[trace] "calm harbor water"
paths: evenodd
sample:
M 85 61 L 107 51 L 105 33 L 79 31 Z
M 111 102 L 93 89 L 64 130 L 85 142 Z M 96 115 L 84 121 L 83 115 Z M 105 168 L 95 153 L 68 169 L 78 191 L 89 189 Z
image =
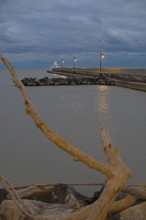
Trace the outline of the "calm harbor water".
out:
M 146 183 L 145 167 L 146 159 L 146 93 L 119 87 L 95 86 L 49 86 L 47 87 L 28 87 L 26 88 L 36 109 L 50 128 L 54 130 L 66 140 L 75 146 L 101 161 L 106 162 L 102 149 L 100 133 L 101 126 L 109 128 L 113 144 L 119 147 L 123 159 L 134 175 L 129 181 L 129 183 Z M 72 158 L 64 152 L 59 149 L 45 137 L 35 125 L 30 116 L 26 115 L 23 104 L 23 100 L 18 90 L 11 81 L 11 78 L 8 72 L 4 70 L 0 70 L 1 75 L 0 86 L 0 101 L 1 105 L 0 110 L 0 171 L 15 185 L 20 185 L 36 183 L 69 182 L 90 182 L 103 183 L 106 177 L 78 162 L 74 162 Z M 47 76 L 46 70 L 18 70 L 18 74 L 21 79 L 26 76 L 42 77 Z M 83 191 L 90 193 L 94 188 L 85 187 Z

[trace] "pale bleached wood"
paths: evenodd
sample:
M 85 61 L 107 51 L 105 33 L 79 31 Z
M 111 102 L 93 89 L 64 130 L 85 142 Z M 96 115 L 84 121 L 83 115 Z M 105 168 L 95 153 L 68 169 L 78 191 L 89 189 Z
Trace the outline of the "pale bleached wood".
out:
M 125 165 L 120 156 L 118 149 L 113 147 L 112 146 L 111 140 L 109 132 L 107 128 L 102 128 L 101 131 L 102 140 L 105 154 L 112 165 L 112 175 L 108 175 L 107 183 L 100 197 L 93 205 L 91 213 L 89 220 L 98 220 L 96 219 L 104 220 L 107 215 L 110 211 L 113 204 L 113 203 L 127 181 L 131 176 L 131 173 L 127 166 Z
M 130 195 L 126 195 L 124 198 L 117 201 L 114 201 L 110 209 L 110 212 L 116 212 L 116 213 L 124 210 L 130 207 L 137 201 L 137 197 Z
M 122 209 L 123 201 L 116 203 L 115 199 L 120 192 L 127 181 L 131 176 L 131 172 L 130 171 L 121 159 L 117 148 L 113 148 L 111 142 L 110 136 L 107 128 L 102 128 L 101 131 L 102 140 L 105 154 L 112 165 L 108 165 L 113 167 L 112 168 L 112 176 L 111 173 L 108 175 L 108 179 L 104 189 L 99 199 L 93 203 L 90 207 L 86 207 L 82 209 L 63 219 L 64 220 L 71 220 L 75 219 L 82 220 L 88 219 L 89 220 L 104 220 L 109 212 L 111 211 L 113 206 L 114 211 L 116 209 L 115 204 L 116 204 L 117 208 Z M 126 199 L 127 203 L 124 207 L 130 207 L 128 206 L 136 200 L 132 199 Z

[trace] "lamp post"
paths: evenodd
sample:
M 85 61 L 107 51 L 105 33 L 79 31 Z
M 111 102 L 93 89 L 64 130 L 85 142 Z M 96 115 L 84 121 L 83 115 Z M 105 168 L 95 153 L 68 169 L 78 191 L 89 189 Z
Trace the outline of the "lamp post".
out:
M 73 58 L 73 67 L 75 71 L 77 59 L 74 55 Z
M 65 61 L 63 57 L 61 61 L 62 63 L 62 68 L 64 68 L 64 63 Z
M 104 58 L 104 52 L 103 54 L 100 50 L 100 75 L 102 71 L 102 61 Z

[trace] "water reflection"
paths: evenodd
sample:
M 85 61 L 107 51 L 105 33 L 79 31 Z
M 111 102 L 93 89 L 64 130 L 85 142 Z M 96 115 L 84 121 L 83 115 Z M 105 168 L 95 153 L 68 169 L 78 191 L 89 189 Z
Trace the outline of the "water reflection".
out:
M 103 127 L 108 127 L 109 125 L 110 117 L 109 102 L 109 87 L 105 85 L 102 85 L 98 87 L 98 101 L 97 105 L 98 111 L 98 117 L 100 120 L 100 126 Z
M 133 178 L 131 182 L 140 184 L 146 182 L 145 170 L 144 170 L 146 158 L 146 142 L 145 138 L 146 122 L 145 118 L 146 106 L 146 97 L 145 93 L 116 87 L 98 86 L 72 86 L 68 87 L 64 86 L 27 88 L 28 91 L 39 112 L 50 127 L 54 130 L 69 142 L 83 151 L 103 162 L 107 162 L 105 158 L 101 145 L 101 140 L 100 131 L 101 127 L 108 127 L 112 138 L 112 142 L 116 144 L 120 149 L 122 158 L 133 173 Z M 32 122 L 24 113 L 24 108 L 21 101 L 21 98 L 15 87 L 9 86 L 0 86 L 0 99 L 2 104 L 0 110 L 1 130 L 0 135 L 1 145 L 0 150 L 1 154 L 0 161 L 0 167 L 5 176 L 15 185 L 19 185 L 54 182 L 96 182 L 101 183 L 105 180 L 103 175 L 82 165 L 81 163 L 74 163 L 70 157 L 62 151 L 59 150 L 50 142 L 37 130 Z M 91 194 L 95 189 L 82 189 Z
M 99 98 L 99 111 L 101 115 L 104 115 L 108 113 L 108 109 L 107 96 L 107 90 L 108 90 L 107 86 L 103 86 L 99 87 L 100 94 L 99 92 L 100 95 Z

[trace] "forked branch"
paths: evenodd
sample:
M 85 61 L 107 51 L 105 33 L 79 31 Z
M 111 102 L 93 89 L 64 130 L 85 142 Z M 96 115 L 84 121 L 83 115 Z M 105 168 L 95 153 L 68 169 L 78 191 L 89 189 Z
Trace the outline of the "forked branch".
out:
M 7 59 L 2 56 L 0 56 L 0 58 L 4 64 L 5 64 L 9 71 L 12 76 L 12 79 L 16 86 L 17 86 L 23 97 L 25 102 L 26 112 L 28 114 L 32 117 L 38 128 L 46 135 L 48 139 L 54 143 L 60 148 L 68 153 L 73 157 L 75 161 L 79 161 L 83 163 L 93 169 L 97 170 L 102 173 L 106 175 L 111 175 L 112 173 L 112 168 L 107 165 L 99 161 L 94 159 L 85 153 L 74 147 L 66 141 L 61 138 L 61 137 L 48 127 L 39 115 L 35 109 L 25 88 L 19 79 L 13 67 L 9 62 Z
M 73 146 L 64 140 L 46 125 L 37 112 L 34 107 L 23 85 L 19 79 L 14 69 L 7 59 L 0 55 L 0 58 L 6 66 L 12 75 L 12 79 L 16 86 L 17 86 L 23 97 L 25 102 L 26 113 L 30 115 L 33 119 L 37 126 L 47 137 L 50 140 L 54 143 L 60 148 L 72 156 L 74 160 L 79 161 L 91 168 L 97 170 L 102 173 L 108 177 L 107 183 L 99 199 L 95 202 L 90 207 L 86 207 L 64 218 L 64 220 L 71 220 L 75 219 L 82 220 L 88 219 L 89 220 L 104 220 L 106 216 L 110 211 L 115 199 L 131 175 L 131 173 L 124 163 L 121 159 L 118 150 L 112 146 L 109 133 L 107 129 L 102 129 L 101 131 L 103 143 L 104 151 L 110 163 L 109 165 L 96 160 Z M 92 211 L 89 213 L 89 209 Z

